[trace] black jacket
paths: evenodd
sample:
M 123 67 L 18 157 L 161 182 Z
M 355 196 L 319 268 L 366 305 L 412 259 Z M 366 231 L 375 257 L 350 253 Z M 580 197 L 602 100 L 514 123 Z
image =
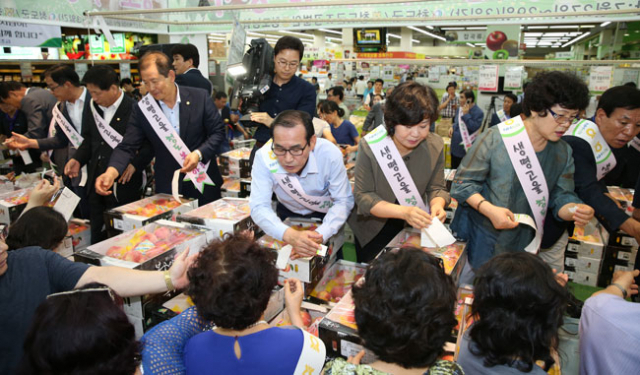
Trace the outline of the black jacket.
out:
M 179 85 L 197 88 L 203 89 L 207 92 L 209 97 L 211 97 L 213 90 L 213 86 L 211 82 L 203 76 L 201 72 L 198 69 L 194 68 L 180 75 L 176 75 L 175 82 Z
M 83 142 L 76 152 L 74 158 L 83 166 L 88 164 L 88 173 L 87 186 L 90 192 L 94 189 L 94 183 L 95 179 L 106 171 L 113 149 L 104 140 L 98 130 L 90 108 L 88 108 L 91 118 L 84 122 L 82 130 Z M 133 107 L 136 102 L 129 95 L 124 95 L 121 102 L 109 124 L 112 128 L 120 134 L 124 136 Z M 131 162 L 136 171 L 131 181 L 139 181 L 138 177 L 150 162 L 153 157 L 153 149 L 150 143 L 146 140 L 142 145 L 139 151 Z M 118 189 L 126 189 L 131 188 L 137 190 L 140 186 L 131 186 L 131 184 L 126 184 L 118 187 Z M 93 103 L 95 109 L 100 116 L 104 115 L 103 110 L 95 103 Z

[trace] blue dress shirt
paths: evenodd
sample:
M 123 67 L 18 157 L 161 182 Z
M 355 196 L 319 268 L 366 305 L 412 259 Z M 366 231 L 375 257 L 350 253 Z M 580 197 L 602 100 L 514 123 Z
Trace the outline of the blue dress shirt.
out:
M 176 85 L 176 101 L 173 108 L 169 108 L 164 102 L 160 100 L 159 102 L 161 109 L 177 133 L 180 134 L 180 104 L 181 100 L 180 98 L 180 94 L 177 83 Z
M 325 241 L 338 232 L 347 219 L 354 205 L 354 199 L 344 165 L 341 151 L 332 143 L 323 139 L 317 139 L 314 150 L 309 153 L 309 159 L 299 176 L 290 174 L 298 178 L 302 187 L 307 195 L 314 196 L 331 196 L 334 205 L 329 209 L 317 231 Z M 270 201 L 274 192 L 279 202 L 292 212 L 302 215 L 307 215 L 313 212 L 301 204 L 285 192 L 279 185 L 274 175 L 269 171 L 262 152 L 258 150 L 253 164 L 250 203 L 251 215 L 255 223 L 269 235 L 279 240 L 283 239 L 284 233 L 289 227 L 282 222 L 272 208 Z M 277 173 L 287 173 L 279 164 Z

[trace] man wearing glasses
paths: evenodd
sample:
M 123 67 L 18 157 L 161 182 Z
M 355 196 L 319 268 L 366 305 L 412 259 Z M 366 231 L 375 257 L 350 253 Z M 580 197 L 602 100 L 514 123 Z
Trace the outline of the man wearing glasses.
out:
M 304 53 L 304 46 L 300 39 L 290 36 L 284 36 L 277 41 L 274 50 L 274 63 L 275 72 L 269 90 L 265 93 L 264 98 L 259 107 L 260 112 L 251 113 L 251 120 L 261 124 L 256 130 L 254 136 L 256 144 L 252 153 L 252 161 L 257 149 L 266 143 L 271 136 L 270 128 L 276 116 L 284 110 L 292 109 L 304 111 L 313 117 L 316 103 L 316 92 L 313 85 L 295 75 Z
M 601 96 L 593 123 L 587 120 L 575 121 L 561 139 L 571 146 L 576 168 L 574 176 L 576 195 L 595 210 L 595 215 L 610 233 L 621 229 L 640 242 L 640 221 L 628 216 L 625 212 L 608 193 L 607 186 L 613 184 L 620 185 L 617 181 L 624 177 L 625 161 L 621 153 L 640 131 L 640 91 L 632 87 L 618 86 L 609 89 Z M 566 226 L 547 215 L 545 222 L 545 237 L 542 247 L 565 237 L 564 230 Z M 556 228 L 556 236 L 547 238 L 547 227 Z M 557 121 L 561 116 L 557 116 L 552 112 Z
M 347 219 L 354 204 L 354 199 L 344 166 L 342 153 L 335 145 L 324 139 L 318 139 L 315 135 L 311 116 L 304 111 L 288 110 L 278 115 L 271 125 L 272 139 L 257 152 L 252 169 L 252 178 L 250 202 L 252 217 L 256 224 L 272 237 L 292 245 L 296 256 L 314 256 L 320 245 L 336 233 Z M 322 224 L 314 231 L 298 231 L 285 225 L 282 220 L 292 217 L 322 218 Z M 276 212 L 272 209 L 271 199 L 274 192 L 278 201 Z

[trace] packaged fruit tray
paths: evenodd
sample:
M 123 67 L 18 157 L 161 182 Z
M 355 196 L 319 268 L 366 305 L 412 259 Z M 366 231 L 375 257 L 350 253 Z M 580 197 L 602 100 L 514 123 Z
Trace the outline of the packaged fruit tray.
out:
M 249 202 L 247 199 L 240 199 L 224 198 L 226 199 L 221 199 L 188 212 L 181 216 L 189 217 L 193 217 L 205 219 L 219 219 L 235 221 L 239 221 L 249 217 L 251 212 Z
M 275 250 L 279 250 L 287 244 L 283 241 L 277 240 L 272 237 L 268 235 L 264 235 L 263 237 L 259 238 L 257 242 L 262 246 Z M 307 230 L 312 231 L 316 230 L 318 226 L 314 223 L 300 223 L 289 226 L 292 228 L 300 231 Z
M 353 284 L 359 280 L 364 274 L 366 270 L 366 265 L 356 263 L 343 260 L 338 260 L 325 272 L 322 278 L 317 284 L 311 292 L 309 296 L 325 301 L 334 303 L 340 301 L 348 291 L 352 288 Z
M 240 184 L 240 179 L 227 177 L 223 177 L 224 182 L 221 188 L 223 190 L 236 192 L 240 192 L 241 189 Z
M 455 241 L 457 242 L 442 248 L 430 248 L 422 247 L 423 250 L 433 255 L 442 259 L 444 267 L 446 273 L 451 275 L 462 255 L 467 243 Z M 403 229 L 387 246 L 387 248 L 392 248 L 415 247 L 420 248 L 421 241 L 420 233 L 412 229 Z
M 0 195 L 0 199 L 5 205 L 10 206 L 16 206 L 26 204 L 28 203 L 29 198 L 32 188 L 26 188 L 28 189 L 23 189 L 15 191 L 10 192 Z
M 357 332 L 357 327 L 355 319 L 355 305 L 352 296 L 351 290 L 349 290 L 343 297 L 329 312 L 324 319 L 332 321 L 341 325 L 352 329 Z
M 119 264 L 118 260 L 133 263 L 133 268 L 165 253 L 175 248 L 183 249 L 190 245 L 191 253 L 199 251 L 201 246 L 206 245 L 206 236 L 201 230 L 188 228 L 166 221 L 159 221 L 148 224 L 141 228 L 127 232 L 88 247 L 87 250 L 103 256 L 101 260 L 101 265 Z
M 184 203 L 188 202 L 187 200 L 180 202 L 175 201 L 171 195 L 160 194 L 150 197 L 115 208 L 114 211 L 126 214 L 145 217 L 153 217 L 172 210 L 180 206 Z

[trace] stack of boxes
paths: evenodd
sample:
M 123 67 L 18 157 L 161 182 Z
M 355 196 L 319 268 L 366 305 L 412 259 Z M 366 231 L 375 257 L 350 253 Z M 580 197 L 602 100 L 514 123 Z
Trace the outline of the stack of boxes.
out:
M 573 236 L 569 238 L 569 242 L 565 254 L 565 272 L 569 277 L 570 281 L 580 284 L 592 286 L 597 286 L 602 268 L 605 249 L 609 235 L 605 229 L 598 225 L 592 233 L 584 234 L 584 228 L 576 227 Z
M 250 162 L 251 148 L 243 147 L 226 152 L 219 156 L 218 161 L 219 168 L 224 180 L 224 184 L 221 188 L 221 192 L 223 197 L 247 198 L 250 194 L 251 172 L 251 167 Z M 243 188 L 244 181 L 244 190 Z

